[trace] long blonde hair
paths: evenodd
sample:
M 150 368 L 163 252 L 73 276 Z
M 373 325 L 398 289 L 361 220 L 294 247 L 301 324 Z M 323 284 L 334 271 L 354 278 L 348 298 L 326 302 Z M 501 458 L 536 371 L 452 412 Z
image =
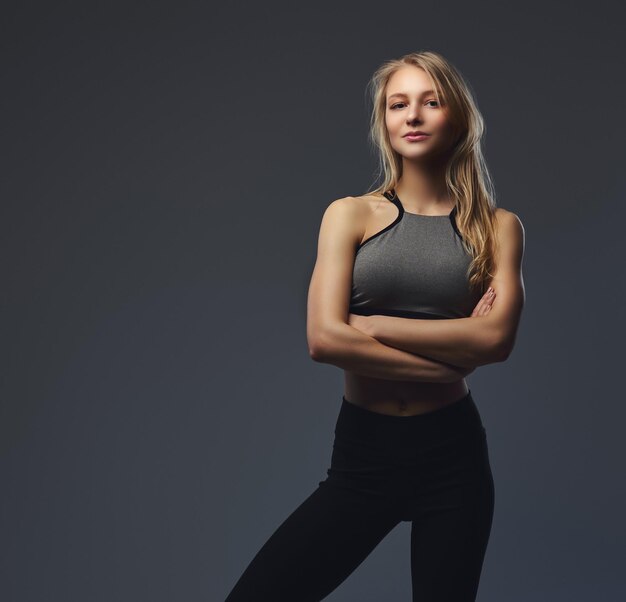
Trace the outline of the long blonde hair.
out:
M 378 177 L 383 179 L 378 187 L 368 190 L 366 194 L 380 194 L 395 188 L 402 174 L 402 156 L 392 148 L 385 123 L 386 103 L 386 87 L 391 76 L 400 68 L 409 65 L 423 69 L 431 79 L 439 106 L 445 107 L 450 120 L 457 129 L 458 134 L 446 167 L 445 180 L 448 195 L 455 200 L 456 211 L 455 220 L 466 250 L 473 257 L 468 269 L 468 280 L 471 287 L 477 287 L 484 291 L 486 284 L 493 275 L 497 242 L 495 213 L 496 208 L 494 187 L 481 148 L 481 142 L 485 129 L 484 121 L 468 84 L 454 66 L 436 52 L 422 51 L 409 54 L 383 63 L 374 73 L 368 85 L 372 106 L 369 140 L 376 150 L 379 162 Z

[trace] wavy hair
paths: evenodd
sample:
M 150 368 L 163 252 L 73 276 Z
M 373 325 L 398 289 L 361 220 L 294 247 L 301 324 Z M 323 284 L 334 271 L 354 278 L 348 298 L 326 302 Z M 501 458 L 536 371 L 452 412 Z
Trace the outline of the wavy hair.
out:
M 456 225 L 463 239 L 463 245 L 472 257 L 467 274 L 470 287 L 476 287 L 484 291 L 494 269 L 497 247 L 495 190 L 481 148 L 481 141 L 485 131 L 485 124 L 469 85 L 455 67 L 438 53 L 430 51 L 420 51 L 387 61 L 376 70 L 368 84 L 372 108 L 369 139 L 377 153 L 379 165 L 377 179 L 382 179 L 381 184 L 375 188 L 370 188 L 366 194 L 381 194 L 395 188 L 402 174 L 402 156 L 392 148 L 386 126 L 386 87 L 391 76 L 400 68 L 410 65 L 423 69 L 430 78 L 439 105 L 447 111 L 448 118 L 457 129 L 457 138 L 449 152 L 445 173 L 445 183 L 448 195 L 455 200 L 456 212 Z

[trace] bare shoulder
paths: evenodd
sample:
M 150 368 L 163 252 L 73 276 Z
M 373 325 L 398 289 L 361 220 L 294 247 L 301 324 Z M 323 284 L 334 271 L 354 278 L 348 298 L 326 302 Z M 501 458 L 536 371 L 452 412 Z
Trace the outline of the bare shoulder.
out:
M 377 208 L 382 204 L 391 206 L 393 204 L 381 193 L 371 193 L 363 195 L 350 197 L 348 197 L 353 199 L 355 203 L 359 205 L 368 215 L 376 211 Z
M 501 207 L 497 207 L 495 213 L 498 231 L 498 239 L 505 240 L 515 239 L 520 240 L 523 246 L 525 234 L 523 223 L 517 214 Z
M 335 203 L 344 207 L 341 211 L 349 215 L 350 219 L 357 225 L 357 228 L 364 232 L 367 226 L 368 221 L 380 208 L 383 213 L 388 208 L 393 208 L 394 206 L 384 195 L 373 193 L 356 196 L 349 196 L 338 199 L 331 204 Z
M 339 198 L 331 202 L 328 208 L 333 207 L 332 211 L 336 213 L 351 213 L 355 215 L 361 214 L 365 216 L 371 214 L 382 201 L 388 202 L 383 195 L 373 194 L 368 195 L 350 196 Z
M 503 258 L 507 262 L 507 257 L 515 264 L 521 265 L 525 249 L 525 231 L 521 220 L 514 212 L 498 207 L 495 212 L 496 220 L 497 251 L 498 261 Z
M 339 229 L 345 232 L 349 230 L 349 236 L 354 239 L 357 243 L 362 239 L 367 227 L 370 216 L 373 214 L 381 200 L 386 201 L 385 197 L 381 195 L 364 195 L 360 196 L 348 196 L 339 198 L 332 201 L 325 209 L 321 227 L 330 226 L 335 233 Z

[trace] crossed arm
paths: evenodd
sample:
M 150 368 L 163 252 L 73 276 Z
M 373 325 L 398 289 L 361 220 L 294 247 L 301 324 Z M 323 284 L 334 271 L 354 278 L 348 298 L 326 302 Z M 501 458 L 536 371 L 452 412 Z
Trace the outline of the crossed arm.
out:
M 461 367 L 474 367 L 506 360 L 513 349 L 525 299 L 522 271 L 522 263 L 524 247 L 524 230 L 520 220 L 513 212 L 503 211 L 501 215 L 499 236 L 500 248 L 496 270 L 490 285 L 496 293 L 491 299 L 485 295 L 479 302 L 471 316 L 466 318 L 435 320 L 404 318 L 380 315 L 364 316 L 349 313 L 349 324 L 385 345 Z

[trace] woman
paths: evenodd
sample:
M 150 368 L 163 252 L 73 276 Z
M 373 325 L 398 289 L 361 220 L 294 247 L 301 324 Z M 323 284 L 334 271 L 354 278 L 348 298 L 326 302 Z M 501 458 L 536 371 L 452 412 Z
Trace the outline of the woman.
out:
M 492 524 L 495 497 L 484 426 L 464 377 L 478 366 L 506 360 L 513 347 L 525 297 L 521 268 L 524 248 L 524 226 L 514 213 L 495 207 L 491 184 L 479 145 L 485 126 L 466 83 L 456 69 L 436 52 L 419 52 L 382 64 L 371 80 L 373 103 L 371 137 L 379 150 L 384 183 L 364 196 L 336 199 L 326 208 L 319 232 L 318 253 L 308 295 L 307 336 L 312 359 L 343 368 L 346 383 L 337 421 L 330 469 L 315 491 L 285 520 L 254 557 L 226 601 L 320 601 L 339 586 L 400 521 L 411 521 L 411 561 L 413 601 L 427 602 L 474 602 Z

